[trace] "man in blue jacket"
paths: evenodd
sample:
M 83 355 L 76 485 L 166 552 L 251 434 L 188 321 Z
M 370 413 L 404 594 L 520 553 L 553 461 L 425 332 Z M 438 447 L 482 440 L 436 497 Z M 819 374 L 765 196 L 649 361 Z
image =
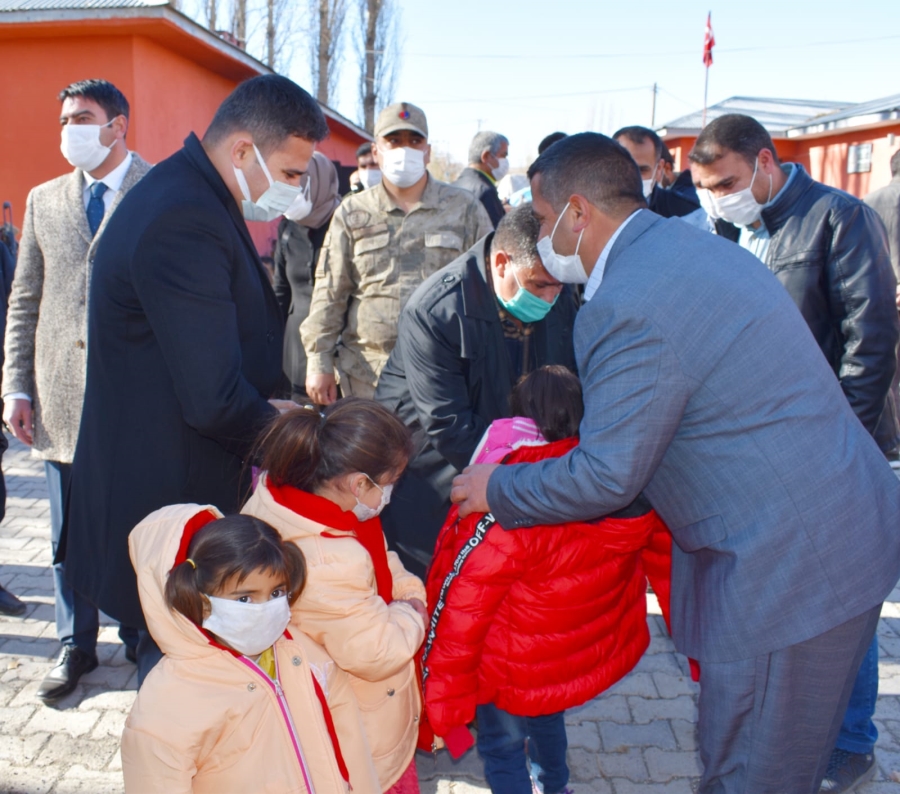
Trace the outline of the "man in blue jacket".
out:
M 704 769 L 700 794 L 816 794 L 823 778 L 857 672 L 874 635 L 881 606 L 900 576 L 900 484 L 874 441 L 858 421 L 791 298 L 761 262 L 738 247 L 674 219 L 662 219 L 645 210 L 639 172 L 625 150 L 603 135 L 585 133 L 565 138 L 530 167 L 534 209 L 542 225 L 539 247 L 546 269 L 559 280 L 585 283 L 585 304 L 575 322 L 575 351 L 586 400 L 579 447 L 562 458 L 531 465 L 471 468 L 455 479 L 452 497 L 464 513 L 488 510 L 506 528 L 588 519 L 621 509 L 642 491 L 673 532 L 671 613 L 673 638 L 679 650 L 700 661 L 699 744 Z

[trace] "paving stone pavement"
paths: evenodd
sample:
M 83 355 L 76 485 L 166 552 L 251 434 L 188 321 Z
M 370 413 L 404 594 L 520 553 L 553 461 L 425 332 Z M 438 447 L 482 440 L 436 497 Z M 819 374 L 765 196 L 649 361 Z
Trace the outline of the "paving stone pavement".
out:
M 127 662 L 113 622 L 104 620 L 98 648 L 100 667 L 83 678 L 78 690 L 53 709 L 40 704 L 33 695 L 59 649 L 55 634 L 49 534 L 49 511 L 42 465 L 20 444 L 14 440 L 2 463 L 9 492 L 6 518 L 0 526 L 0 582 L 30 604 L 25 618 L 0 618 L 0 794 L 119 794 L 123 787 L 118 741 L 136 691 L 136 669 Z M 695 732 L 697 687 L 689 678 L 686 660 L 674 651 L 653 596 L 649 596 L 651 647 L 635 670 L 604 695 L 567 714 L 572 787 L 577 794 L 690 794 L 700 771 Z M 880 624 L 880 689 L 876 719 L 880 734 L 877 751 L 879 770 L 874 782 L 860 789 L 860 794 L 898 794 L 900 777 L 900 588 L 885 606 Z M 420 753 L 417 762 L 423 794 L 485 794 L 487 790 L 476 753 L 470 752 L 456 764 L 443 751 L 434 757 Z

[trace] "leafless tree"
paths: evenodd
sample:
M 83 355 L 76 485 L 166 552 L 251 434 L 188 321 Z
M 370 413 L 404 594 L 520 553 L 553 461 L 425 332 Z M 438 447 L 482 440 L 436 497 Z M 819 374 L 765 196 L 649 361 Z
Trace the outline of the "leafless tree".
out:
M 233 6 L 232 25 L 232 32 L 240 47 L 245 48 L 247 43 L 248 19 L 248 0 L 234 0 Z
M 400 12 L 395 0 L 357 0 L 361 18 L 361 32 L 357 40 L 361 64 L 360 83 L 360 99 L 364 128 L 372 133 L 377 112 L 391 101 L 399 71 L 400 49 Z
M 347 0 L 307 0 L 309 26 L 308 39 L 310 43 L 310 67 L 312 79 L 312 85 L 316 87 L 316 98 L 327 105 L 334 97 L 338 82 L 343 54 L 343 27 L 347 11 Z
M 217 30 L 217 18 L 218 4 L 217 0 L 207 0 L 206 5 L 207 25 L 210 30 L 214 32 Z

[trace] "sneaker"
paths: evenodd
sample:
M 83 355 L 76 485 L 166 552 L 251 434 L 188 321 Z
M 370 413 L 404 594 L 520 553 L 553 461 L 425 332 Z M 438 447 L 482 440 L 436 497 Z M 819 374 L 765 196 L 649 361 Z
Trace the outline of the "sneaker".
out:
M 874 753 L 860 754 L 835 748 L 830 757 L 824 780 L 821 785 L 820 791 L 832 794 L 841 794 L 845 792 L 855 792 L 858 786 L 871 780 L 874 776 L 876 771 Z

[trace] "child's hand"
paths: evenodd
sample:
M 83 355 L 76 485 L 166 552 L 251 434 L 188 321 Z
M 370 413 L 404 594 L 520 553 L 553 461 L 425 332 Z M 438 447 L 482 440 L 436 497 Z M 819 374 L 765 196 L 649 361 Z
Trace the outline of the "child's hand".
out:
M 427 624 L 428 620 L 428 614 L 424 603 L 419 598 L 412 598 L 410 599 L 401 599 L 401 603 L 406 603 L 413 607 L 414 610 L 421 616 L 424 623 Z

